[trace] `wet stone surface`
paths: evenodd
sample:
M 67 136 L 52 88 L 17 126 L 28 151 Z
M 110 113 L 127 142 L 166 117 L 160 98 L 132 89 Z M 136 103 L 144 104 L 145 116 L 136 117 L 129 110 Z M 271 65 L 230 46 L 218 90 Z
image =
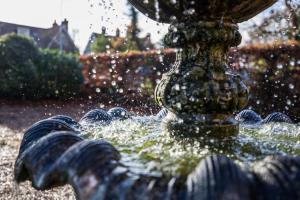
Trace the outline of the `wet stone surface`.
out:
M 28 181 L 19 185 L 14 182 L 13 172 L 14 168 L 14 163 L 18 154 L 18 150 L 20 143 L 22 139 L 22 135 L 15 131 L 4 126 L 0 125 L 0 187 L 0 200 L 75 200 L 73 190 L 70 186 L 66 186 L 53 189 L 46 191 L 38 191 L 31 186 L 31 182 Z
M 119 107 L 113 107 L 115 108 L 111 108 L 107 113 L 111 116 L 112 116 L 112 119 L 115 120 L 125 120 L 131 118 L 131 113 L 126 110 L 126 109 Z

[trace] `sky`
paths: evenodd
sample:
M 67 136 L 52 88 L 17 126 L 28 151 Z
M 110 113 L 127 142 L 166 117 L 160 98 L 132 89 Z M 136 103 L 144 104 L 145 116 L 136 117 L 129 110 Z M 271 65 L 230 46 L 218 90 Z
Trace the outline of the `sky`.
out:
M 128 17 L 128 7 L 126 4 L 127 0 L 0 0 L 1 4 L 0 9 L 0 21 L 45 28 L 50 28 L 55 20 L 59 23 L 66 18 L 69 22 L 69 32 L 75 43 L 79 48 L 82 53 L 92 32 L 101 32 L 102 25 L 106 27 L 109 34 L 114 34 L 117 27 L 121 29 L 121 34 L 125 34 L 126 27 L 130 21 Z M 142 30 L 141 37 L 151 32 L 151 36 L 154 42 L 158 42 L 167 31 L 168 25 L 166 24 L 159 24 L 140 14 L 139 17 L 139 25 Z M 248 21 L 241 24 L 241 32 L 244 37 L 244 41 L 248 39 L 247 32 L 247 27 L 253 23 L 259 23 L 262 17 L 268 14 L 270 9 Z M 272 8 L 280 8 L 280 3 L 278 3 Z

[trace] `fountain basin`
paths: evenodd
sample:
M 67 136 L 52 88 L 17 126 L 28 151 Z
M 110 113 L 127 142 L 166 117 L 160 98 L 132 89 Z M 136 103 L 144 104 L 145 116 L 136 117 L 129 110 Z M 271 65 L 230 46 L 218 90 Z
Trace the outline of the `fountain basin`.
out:
M 62 185 L 69 184 L 73 186 L 78 200 L 109 199 L 166 199 L 169 195 L 171 199 L 185 199 L 189 200 L 201 198 L 207 200 L 229 198 L 233 194 L 237 199 L 271 199 L 275 197 L 283 197 L 287 199 L 298 199 L 300 195 L 297 188 L 300 184 L 300 161 L 298 157 L 300 153 L 299 141 L 300 129 L 298 125 L 275 121 L 282 119 L 277 117 L 266 123 L 247 125 L 251 123 L 242 124 L 238 136 L 223 139 L 201 138 L 177 138 L 161 130 L 159 126 L 160 120 L 155 116 L 134 116 L 130 119 L 113 121 L 109 124 L 101 124 L 94 122 L 82 125 L 80 134 L 70 126 L 69 131 L 61 131 L 55 126 L 40 138 L 33 128 L 27 129 L 24 139 L 31 138 L 33 142 L 24 149 L 20 149 L 19 155 L 15 165 L 15 179 L 18 183 L 29 179 L 36 189 L 43 190 Z M 33 125 L 42 128 L 49 125 L 47 119 Z M 274 178 L 285 173 L 284 179 L 274 182 Z M 52 124 L 61 124 L 61 121 L 51 119 Z M 290 184 L 287 192 L 281 184 Z M 269 192 L 269 188 L 276 188 L 276 193 Z M 214 180 L 216 184 L 211 184 Z
M 166 23 L 170 23 L 175 20 L 181 22 L 187 19 L 195 21 L 209 21 L 222 20 L 231 22 L 238 23 L 245 21 L 253 17 L 276 2 L 278 0 L 199 0 L 195 1 L 193 0 L 129 0 L 135 7 L 147 16 L 152 19 L 159 22 Z

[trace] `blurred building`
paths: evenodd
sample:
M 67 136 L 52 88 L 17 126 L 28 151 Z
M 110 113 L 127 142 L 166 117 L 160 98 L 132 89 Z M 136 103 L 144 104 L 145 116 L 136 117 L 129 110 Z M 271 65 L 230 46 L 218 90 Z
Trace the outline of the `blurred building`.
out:
M 23 36 L 28 37 L 33 39 L 38 47 L 41 48 L 58 49 L 65 52 L 78 52 L 78 48 L 75 46 L 74 42 L 69 34 L 68 29 L 68 22 L 65 18 L 64 22 L 63 20 L 60 25 L 55 21 L 52 26 L 53 27 L 47 28 L 42 28 L 22 25 L 10 23 L 2 22 L 0 22 L 0 35 L 2 35 L 12 33 Z
M 92 53 L 93 53 L 92 47 L 94 42 L 99 38 L 104 36 L 107 40 L 111 42 L 112 44 L 111 48 L 114 49 L 120 49 L 121 46 L 124 46 L 124 48 L 129 48 L 126 50 L 131 50 L 136 49 L 142 51 L 147 51 L 155 48 L 155 46 L 152 42 L 150 33 L 148 33 L 145 37 L 137 38 L 135 39 L 137 40 L 135 45 L 129 46 L 131 45 L 129 44 L 135 41 L 133 41 L 132 32 L 132 27 L 133 26 L 129 25 L 125 37 L 120 36 L 120 31 L 121 30 L 117 29 L 115 35 L 107 35 L 106 30 L 103 26 L 101 33 L 97 33 L 93 32 L 90 37 L 84 51 L 84 55 L 88 55 Z M 132 48 L 134 49 L 131 49 L 132 46 L 136 46 Z

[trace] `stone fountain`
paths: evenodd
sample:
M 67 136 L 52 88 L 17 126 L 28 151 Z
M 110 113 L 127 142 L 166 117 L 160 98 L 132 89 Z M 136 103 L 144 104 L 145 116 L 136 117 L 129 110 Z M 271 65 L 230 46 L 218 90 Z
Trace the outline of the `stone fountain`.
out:
M 237 1 L 233 0 L 219 1 L 203 0 L 199 1 L 189 0 L 129 0 L 135 7 L 147 16 L 156 21 L 171 24 L 169 31 L 164 40 L 165 44 L 169 47 L 178 48 L 177 59 L 169 72 L 164 75 L 155 92 L 156 102 L 168 110 L 169 114 L 162 123 L 167 131 L 176 134 L 187 134 L 188 136 L 207 135 L 219 138 L 234 135 L 238 133 L 238 124 L 232 117 L 233 113 L 242 109 L 247 105 L 248 97 L 248 92 L 246 87 L 239 76 L 230 73 L 228 69 L 227 60 L 227 53 L 230 47 L 238 46 L 241 41 L 241 36 L 238 30 L 237 23 L 245 21 L 256 15 L 276 2 L 276 0 L 241 0 Z
M 165 38 L 165 44 L 178 49 L 176 61 L 169 72 L 164 75 L 155 92 L 157 102 L 169 111 L 162 121 L 163 127 L 167 132 L 158 131 L 151 133 L 141 129 L 145 126 L 153 127 L 154 121 L 134 117 L 123 108 L 115 108 L 108 111 L 101 109 L 92 110 L 82 117 L 79 123 L 66 116 L 57 116 L 37 122 L 25 132 L 15 164 L 14 174 L 16 182 L 31 181 L 34 188 L 41 190 L 69 184 L 74 188 L 76 198 L 80 200 L 121 199 L 176 199 L 198 200 L 231 199 L 235 200 L 246 199 L 300 199 L 300 158 L 277 153 L 273 142 L 269 143 L 263 148 L 255 136 L 250 144 L 248 135 L 239 140 L 237 121 L 232 117 L 233 113 L 243 108 L 247 104 L 248 92 L 240 77 L 231 73 L 226 64 L 229 47 L 238 45 L 241 41 L 237 23 L 247 20 L 273 4 L 276 0 L 136 0 L 129 0 L 133 5 L 149 17 L 159 22 L 171 23 L 169 31 Z M 243 110 L 235 118 L 247 124 L 260 124 L 274 122 L 291 122 L 288 117 L 279 113 L 272 114 L 263 119 L 252 110 Z M 256 160 L 256 165 L 248 166 L 252 158 L 259 156 L 265 160 Z M 155 167 L 154 171 L 146 171 L 157 160 L 163 164 Z M 246 161 L 240 164 L 227 156 L 214 154 L 223 154 Z M 211 145 L 213 149 L 210 153 L 210 143 L 201 144 L 207 139 L 216 145 Z M 138 123 L 131 126 L 132 120 Z

